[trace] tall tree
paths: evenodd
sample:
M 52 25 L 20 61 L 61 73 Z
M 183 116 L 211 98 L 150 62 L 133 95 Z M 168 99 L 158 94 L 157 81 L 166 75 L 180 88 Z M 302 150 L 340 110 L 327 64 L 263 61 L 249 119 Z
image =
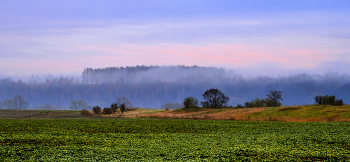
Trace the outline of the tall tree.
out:
M 206 91 L 205 91 L 203 95 L 202 96 L 205 101 L 201 102 L 202 106 L 205 107 L 219 108 L 224 106 L 227 102 L 229 99 L 226 95 L 219 90 L 217 89 L 210 89 Z
M 280 106 L 281 104 L 280 100 L 284 101 L 283 100 L 281 96 L 282 92 L 281 91 L 273 90 L 275 91 L 269 90 L 270 92 L 271 93 L 267 94 L 267 98 L 266 103 L 267 101 L 267 106 L 272 106 L 277 107 L 275 106 Z M 271 104 L 268 103 L 270 102 Z
M 16 104 L 16 109 L 26 109 L 28 107 L 29 103 L 26 101 L 25 100 L 21 95 L 16 95 L 13 99 Z

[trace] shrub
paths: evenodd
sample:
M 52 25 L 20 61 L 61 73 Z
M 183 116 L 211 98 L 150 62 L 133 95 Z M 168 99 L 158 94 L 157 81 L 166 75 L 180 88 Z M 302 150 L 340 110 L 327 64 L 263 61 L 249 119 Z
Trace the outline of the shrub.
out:
M 194 97 L 188 97 L 184 99 L 183 104 L 185 108 L 193 108 L 198 107 L 198 99 L 197 99 Z
M 125 104 L 121 104 L 120 106 L 120 110 L 123 114 L 126 108 L 126 105 Z
M 95 114 L 100 114 L 101 112 L 101 108 L 98 106 L 94 106 L 96 107 L 92 107 L 94 108 L 92 109 Z
M 102 112 L 104 114 L 112 114 L 113 112 L 111 108 L 104 108 Z
M 335 99 L 334 106 L 340 106 L 344 105 L 344 104 L 342 99 L 337 99 L 336 101 Z
M 319 105 L 326 105 L 341 106 L 344 104 L 342 100 L 343 99 L 335 99 L 335 96 L 334 95 L 330 96 L 326 95 L 324 96 L 315 96 L 315 103 Z
M 111 103 L 111 108 L 113 113 L 115 113 L 118 108 L 119 108 L 118 103 L 113 103 L 112 105 Z
M 252 102 L 247 102 L 245 103 L 245 107 L 249 108 L 258 107 L 263 107 L 267 106 L 266 101 L 267 101 L 269 100 L 259 99 L 261 98 L 257 98 L 251 101 Z

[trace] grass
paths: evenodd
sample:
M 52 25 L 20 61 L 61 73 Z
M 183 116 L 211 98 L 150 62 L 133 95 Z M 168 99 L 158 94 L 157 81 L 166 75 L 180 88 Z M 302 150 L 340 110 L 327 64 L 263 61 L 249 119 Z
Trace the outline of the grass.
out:
M 350 135 L 350 122 L 271 122 L 258 121 L 196 120 L 150 119 L 106 119 L 102 120 L 82 119 L 0 119 L 0 161 L 7 161 L 350 161 Z
M 318 121 L 322 122 L 327 121 L 350 121 L 350 105 L 339 106 L 321 105 L 309 105 L 305 106 L 295 106 L 273 107 L 268 108 L 264 107 L 260 108 L 193 108 L 171 109 L 167 111 L 164 109 L 142 109 L 138 108 L 128 109 L 129 111 L 122 113 L 117 110 L 116 114 L 104 115 L 106 114 L 92 115 L 88 112 L 81 113 L 81 111 L 61 110 L 0 110 L 0 118 L 51 118 L 55 119 L 64 118 L 163 118 L 186 119 L 216 120 L 234 120 L 257 121 L 274 121 L 297 122 L 314 122 Z
M 350 118 L 350 106 L 348 105 L 341 106 L 319 105 L 310 105 L 306 106 L 296 106 L 272 108 L 268 108 L 267 110 L 255 113 L 253 113 L 250 117 L 257 120 L 259 119 L 263 120 L 264 118 L 269 117 L 279 119 L 283 119 L 286 121 L 326 121 L 331 119 L 329 118 L 338 118 L 340 122 L 341 121 L 348 121 Z

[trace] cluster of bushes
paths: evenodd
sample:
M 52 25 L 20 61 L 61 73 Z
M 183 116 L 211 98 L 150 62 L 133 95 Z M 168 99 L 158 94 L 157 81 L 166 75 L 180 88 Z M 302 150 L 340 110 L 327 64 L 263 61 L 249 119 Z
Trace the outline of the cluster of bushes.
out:
M 133 106 L 131 102 L 130 102 L 128 98 L 124 97 L 117 97 L 117 103 L 113 103 L 110 108 L 104 108 L 102 109 L 98 106 L 93 107 L 93 109 L 92 109 L 94 114 L 112 114 L 116 112 L 119 107 L 121 113 L 124 113 L 126 111 L 131 111 L 136 109 L 137 108 L 132 108 Z
M 104 108 L 102 109 L 98 106 L 93 107 L 93 109 L 92 109 L 95 115 L 96 114 L 112 114 L 116 112 L 118 108 L 119 108 L 122 113 L 124 113 L 126 108 L 126 105 L 124 104 L 118 105 L 118 103 L 113 103 L 110 108 Z
M 319 105 L 326 105 L 341 106 L 345 104 L 343 102 L 342 99 L 336 99 L 336 97 L 334 95 L 330 96 L 327 95 L 323 96 L 315 96 L 315 103 Z
M 248 108 L 259 107 L 278 107 L 282 105 L 280 101 L 280 100 L 284 100 L 282 98 L 282 92 L 280 91 L 275 90 L 273 91 L 272 92 L 271 89 L 269 94 L 267 94 L 266 98 L 257 98 L 253 100 L 250 102 L 246 102 L 244 106 Z

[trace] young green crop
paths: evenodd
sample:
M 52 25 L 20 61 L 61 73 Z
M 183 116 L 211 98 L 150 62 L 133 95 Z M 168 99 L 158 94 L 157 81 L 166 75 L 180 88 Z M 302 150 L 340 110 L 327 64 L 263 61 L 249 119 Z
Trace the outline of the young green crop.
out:
M 56 120 L 44 119 L 30 119 L 26 120 L 10 119 L 0 119 L 0 161 L 7 161 L 15 160 L 32 161 L 152 161 L 235 161 L 239 160 L 248 161 L 274 161 L 278 160 L 305 161 L 341 161 L 350 160 L 350 135 L 350 123 L 341 122 L 315 123 L 260 122 L 230 121 L 184 120 L 164 120 L 130 119 L 123 120 L 107 119 L 102 120 L 82 119 L 60 119 Z

